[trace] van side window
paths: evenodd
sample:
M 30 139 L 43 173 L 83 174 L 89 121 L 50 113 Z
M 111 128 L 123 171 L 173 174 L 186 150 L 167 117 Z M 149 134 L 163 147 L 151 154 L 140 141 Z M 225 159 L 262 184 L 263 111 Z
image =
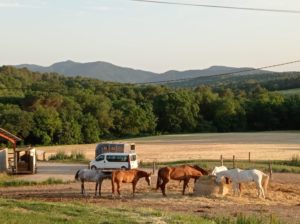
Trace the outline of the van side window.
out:
M 100 155 L 96 157 L 96 161 L 100 161 L 104 160 L 104 155 Z
M 127 162 L 128 160 L 128 155 L 107 155 L 106 158 L 107 161 L 110 162 Z

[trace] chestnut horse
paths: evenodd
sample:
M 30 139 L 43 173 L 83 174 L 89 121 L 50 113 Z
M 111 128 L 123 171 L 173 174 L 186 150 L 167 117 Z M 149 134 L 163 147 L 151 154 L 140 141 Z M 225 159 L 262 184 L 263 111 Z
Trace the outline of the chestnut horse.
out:
M 204 175 L 201 171 L 190 165 L 181 165 L 183 166 L 173 167 L 164 167 L 159 169 L 158 172 L 157 183 L 156 190 L 160 188 L 161 188 L 163 196 L 166 196 L 165 190 L 166 184 L 171 180 L 169 179 L 178 180 L 182 180 L 184 181 L 182 194 L 184 195 L 185 191 L 190 179 L 194 178 L 196 182 L 196 178 L 200 178 L 199 177 Z M 206 175 L 207 174 L 209 172 L 205 171 Z
M 138 182 L 140 178 L 145 178 L 145 179 L 149 186 L 151 185 L 151 174 L 153 173 L 148 173 L 144 171 L 135 169 L 131 169 L 133 170 L 117 170 L 112 172 L 112 176 L 111 180 L 112 184 L 112 191 L 113 197 L 115 194 L 115 182 L 117 185 L 117 191 L 120 197 L 120 184 L 123 183 L 132 183 L 133 193 L 133 197 L 134 197 L 136 185 Z
M 209 175 L 209 172 L 205 170 L 197 165 L 185 165 L 183 166 L 188 166 L 193 168 L 201 172 L 203 176 L 204 175 Z M 195 177 L 194 178 L 194 183 L 196 183 L 196 182 L 199 178 L 199 176 Z M 179 184 L 180 184 L 182 180 L 179 180 Z

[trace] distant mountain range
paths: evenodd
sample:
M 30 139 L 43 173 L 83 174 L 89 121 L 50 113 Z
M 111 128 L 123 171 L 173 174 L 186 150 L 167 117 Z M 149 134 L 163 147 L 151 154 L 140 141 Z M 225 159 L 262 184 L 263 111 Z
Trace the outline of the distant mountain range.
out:
M 209 68 L 201 70 L 195 70 L 179 71 L 171 70 L 161 74 L 152 72 L 117 66 L 110 63 L 98 61 L 99 62 L 80 63 L 68 60 L 69 61 L 59 62 L 47 67 L 31 64 L 25 64 L 17 65 L 14 67 L 21 68 L 25 67 L 31 71 L 42 72 L 54 72 L 62 74 L 71 77 L 75 76 L 79 76 L 99 79 L 99 80 L 116 82 L 127 83 L 135 83 L 158 82 L 172 80 L 194 78 L 206 76 L 212 76 L 220 74 L 228 73 L 232 73 L 244 70 L 251 70 L 251 68 L 239 68 L 220 66 L 213 66 Z M 260 73 L 266 73 L 267 71 L 248 72 L 240 73 L 243 75 L 255 74 Z

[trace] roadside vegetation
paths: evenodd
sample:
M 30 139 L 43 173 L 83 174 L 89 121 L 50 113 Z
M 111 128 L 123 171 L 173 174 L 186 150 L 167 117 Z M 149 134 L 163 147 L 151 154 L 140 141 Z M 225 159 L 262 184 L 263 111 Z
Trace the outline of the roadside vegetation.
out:
M 151 209 L 149 208 L 135 208 L 135 209 L 119 207 L 120 208 L 109 208 L 97 205 L 82 203 L 54 203 L 35 201 L 25 201 L 0 198 L 0 211 L 1 209 L 0 223 L 83 223 L 117 224 L 120 223 L 124 224 L 157 223 L 183 224 L 187 223 L 192 224 L 278 224 L 283 223 L 274 217 L 246 216 L 240 213 L 236 218 L 218 217 L 212 218 L 202 217 L 192 214 L 185 214 L 165 212 Z M 23 214 L 21 215 L 16 215 L 16 213 Z
M 55 154 L 50 156 L 49 159 L 51 161 L 62 161 L 69 162 L 67 161 L 74 162 L 87 162 L 87 160 L 84 153 L 80 152 L 81 151 L 76 152 L 76 151 L 70 153 L 72 154 L 68 154 L 64 151 L 60 151 Z
M 4 174 L 0 174 L 0 187 L 11 187 L 28 186 L 45 185 L 62 184 L 66 184 L 71 182 L 69 181 L 64 181 L 60 179 L 54 178 L 51 177 L 45 180 L 40 182 L 34 181 L 22 180 L 16 179 L 12 176 L 11 176 Z

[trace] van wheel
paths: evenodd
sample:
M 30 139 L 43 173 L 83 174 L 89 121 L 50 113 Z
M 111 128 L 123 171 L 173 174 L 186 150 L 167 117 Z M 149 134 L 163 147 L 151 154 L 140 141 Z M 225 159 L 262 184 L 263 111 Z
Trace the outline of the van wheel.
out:
M 93 170 L 97 170 L 97 167 L 96 166 L 92 166 L 91 169 Z
M 121 167 L 122 170 L 126 170 L 127 168 L 124 166 Z

